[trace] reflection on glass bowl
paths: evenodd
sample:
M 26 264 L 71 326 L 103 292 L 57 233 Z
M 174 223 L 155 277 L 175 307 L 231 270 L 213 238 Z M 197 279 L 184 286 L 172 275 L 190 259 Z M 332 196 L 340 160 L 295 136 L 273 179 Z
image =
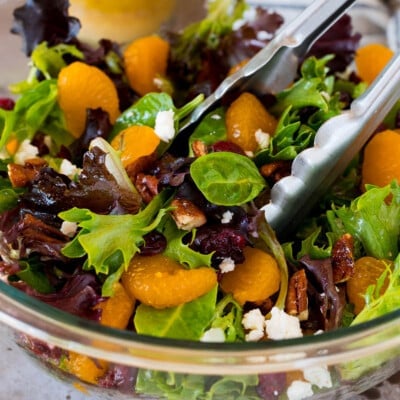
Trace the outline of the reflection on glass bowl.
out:
M 157 398 L 174 394 L 180 399 L 188 398 L 185 391 L 193 391 L 213 399 L 241 398 L 246 399 L 272 399 L 286 393 L 287 389 L 296 385 L 295 381 L 305 382 L 312 381 L 313 399 L 346 399 L 378 384 L 400 369 L 400 310 L 368 323 L 319 335 L 274 342 L 235 344 L 214 344 L 162 339 L 138 335 L 132 332 L 116 330 L 67 314 L 38 301 L 0 281 L 0 321 L 10 326 L 18 343 L 52 372 L 64 378 L 87 386 L 92 393 L 112 394 L 122 399 L 125 393 L 130 399 Z M 327 384 L 323 371 L 328 371 L 331 383 Z

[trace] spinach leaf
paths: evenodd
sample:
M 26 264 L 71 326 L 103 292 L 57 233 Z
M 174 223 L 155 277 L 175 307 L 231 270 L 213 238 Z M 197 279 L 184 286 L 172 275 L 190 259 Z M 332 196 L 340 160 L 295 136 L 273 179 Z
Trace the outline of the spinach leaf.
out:
M 225 140 L 226 138 L 225 112 L 224 108 L 220 107 L 215 110 L 209 113 L 203 118 L 201 122 L 196 128 L 192 134 L 189 139 L 189 149 L 190 155 L 193 155 L 192 146 L 193 143 L 198 140 L 203 142 L 204 144 L 209 145 L 216 143 L 218 141 Z
M 23 92 L 12 111 L 4 111 L 0 112 L 0 123 L 1 133 L 0 148 L 2 148 L 14 134 L 19 143 L 26 139 L 31 140 L 36 132 L 40 131 L 52 137 L 57 144 L 67 146 L 73 141 L 73 137 L 69 134 L 65 127 L 64 117 L 62 112 L 58 105 L 57 100 L 58 93 L 56 80 L 51 79 L 43 81 Z
M 199 340 L 211 321 L 215 311 L 217 291 L 217 284 L 210 292 L 190 302 L 174 307 L 162 309 L 158 309 L 142 304 L 137 307 L 134 318 L 134 322 L 137 332 L 141 334 L 178 339 L 195 340 Z
M 157 116 L 160 111 L 173 111 L 174 115 L 174 120 L 175 136 L 178 132 L 180 122 L 186 118 L 204 99 L 204 95 L 199 95 L 189 102 L 179 108 L 176 108 L 170 95 L 162 92 L 163 93 L 149 93 L 142 97 L 135 103 L 121 114 L 117 119 L 108 139 L 110 141 L 121 131 L 131 126 L 138 125 L 144 125 L 154 128 L 155 126 Z M 157 150 L 157 154 L 163 154 L 171 144 L 171 141 L 167 143 L 162 140 Z
M 253 200 L 266 186 L 266 182 L 259 172 L 252 160 L 245 156 L 230 152 L 216 152 L 207 154 L 198 158 L 191 164 L 190 171 L 191 176 L 195 184 L 207 199 L 212 203 L 225 206 L 240 205 Z
M 135 103 L 121 114 L 117 119 L 109 138 L 110 141 L 121 131 L 133 125 L 144 125 L 154 127 L 158 112 L 171 110 L 175 112 L 176 108 L 173 103 L 171 96 L 166 93 L 149 93 L 142 97 Z

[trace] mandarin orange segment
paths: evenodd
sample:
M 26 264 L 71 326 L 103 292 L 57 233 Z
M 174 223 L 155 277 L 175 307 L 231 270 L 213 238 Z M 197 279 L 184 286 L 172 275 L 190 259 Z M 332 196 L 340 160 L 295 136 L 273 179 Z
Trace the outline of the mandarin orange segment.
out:
M 280 284 L 280 271 L 276 260 L 269 254 L 257 248 L 246 247 L 244 250 L 245 259 L 244 263 L 236 265 L 233 271 L 223 274 L 220 283 L 221 289 L 226 293 L 231 293 L 237 302 L 242 305 L 247 302 L 259 302 L 264 301 L 279 290 Z
M 95 307 L 101 309 L 101 313 L 100 322 L 103 325 L 115 328 L 124 329 L 127 327 L 134 310 L 135 306 L 135 301 L 127 292 L 123 286 L 119 283 L 115 283 L 113 287 L 114 291 L 113 296 L 109 297 L 103 302 L 100 303 Z
M 400 132 L 393 130 L 386 130 L 376 134 L 367 144 L 364 150 L 364 153 L 362 165 L 362 188 L 364 191 L 366 183 L 381 187 L 385 186 L 395 179 L 400 183 Z
M 119 115 L 119 99 L 115 86 L 109 77 L 102 71 L 96 67 L 90 66 L 82 62 L 74 62 L 61 70 L 58 77 L 58 102 L 65 115 L 67 127 L 71 134 L 76 138 L 80 137 L 85 129 L 87 109 L 95 109 L 100 108 L 107 112 L 111 123 L 113 124 Z
M 135 256 L 132 260 L 127 271 L 121 276 L 121 282 L 130 295 L 146 305 L 158 308 L 165 308 L 177 306 L 191 301 L 209 292 L 217 284 L 217 276 L 214 269 L 207 267 L 201 267 L 193 269 L 187 269 L 183 267 L 175 261 L 161 254 L 150 256 Z
M 168 42 L 156 35 L 151 35 L 134 40 L 125 50 L 123 56 L 127 78 L 132 89 L 142 96 L 150 92 L 160 92 L 160 86 L 157 82 L 157 78 L 162 77 L 166 75 L 167 65 L 170 47 Z
M 158 146 L 160 142 L 160 138 L 152 128 L 147 126 L 131 126 L 122 131 L 112 140 L 111 144 L 113 148 L 120 152 L 121 161 L 124 167 L 132 163 L 142 156 L 146 156 L 152 154 Z
M 376 284 L 378 279 L 386 269 L 388 264 L 390 267 L 393 263 L 388 260 L 380 260 L 369 256 L 358 258 L 355 263 L 354 270 L 354 274 L 346 283 L 346 289 L 349 302 L 354 305 L 354 312 L 356 315 L 361 312 L 365 305 L 365 301 L 364 296 L 367 290 L 368 286 Z M 385 291 L 389 282 L 388 276 L 382 288 L 381 293 Z
M 107 371 L 108 367 L 108 362 L 100 360 L 95 360 L 85 355 L 80 354 L 73 352 L 69 352 L 69 354 L 65 364 L 68 371 L 69 372 L 77 377 L 81 380 L 88 383 L 95 384 L 99 381 L 97 380 L 102 377 Z
M 244 92 L 229 106 L 226 115 L 226 120 L 227 136 L 228 140 L 240 146 L 244 150 L 253 152 L 259 147 L 256 137 L 256 132 L 259 131 L 273 136 L 277 125 L 277 121 L 274 116 L 271 115 L 257 98 L 257 97 L 250 93 Z
M 395 53 L 389 48 L 382 44 L 376 43 L 371 43 L 359 48 L 356 52 L 355 57 L 355 64 L 357 73 L 362 80 L 368 83 L 372 83 L 379 74 L 384 68 Z

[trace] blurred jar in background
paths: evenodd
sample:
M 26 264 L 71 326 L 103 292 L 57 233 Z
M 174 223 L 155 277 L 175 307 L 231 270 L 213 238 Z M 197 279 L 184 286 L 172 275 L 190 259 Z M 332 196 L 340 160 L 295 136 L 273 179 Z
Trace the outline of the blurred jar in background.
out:
M 89 43 L 97 43 L 100 38 L 111 38 L 115 41 L 121 43 L 125 43 L 137 37 L 147 35 L 158 31 L 161 26 L 171 19 L 176 9 L 177 0 L 79 0 L 70 0 L 70 4 L 69 15 L 76 17 L 80 20 L 82 26 L 79 35 L 80 39 Z

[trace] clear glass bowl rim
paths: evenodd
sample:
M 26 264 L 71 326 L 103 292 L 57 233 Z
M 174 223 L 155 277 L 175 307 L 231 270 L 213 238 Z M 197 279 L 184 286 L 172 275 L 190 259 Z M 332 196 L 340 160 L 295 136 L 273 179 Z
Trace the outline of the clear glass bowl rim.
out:
M 170 371 L 209 374 L 215 373 L 214 367 L 218 367 L 218 373 L 226 374 L 276 372 L 292 370 L 314 365 L 333 365 L 386 351 L 400 346 L 400 309 L 365 323 L 316 335 L 278 341 L 235 343 L 209 343 L 161 338 L 136 334 L 135 332 L 113 329 L 60 310 L 42 302 L 0 280 L 0 321 L 14 329 L 54 346 L 110 361 L 143 368 L 153 368 Z M 382 334 L 385 339 L 381 340 Z

